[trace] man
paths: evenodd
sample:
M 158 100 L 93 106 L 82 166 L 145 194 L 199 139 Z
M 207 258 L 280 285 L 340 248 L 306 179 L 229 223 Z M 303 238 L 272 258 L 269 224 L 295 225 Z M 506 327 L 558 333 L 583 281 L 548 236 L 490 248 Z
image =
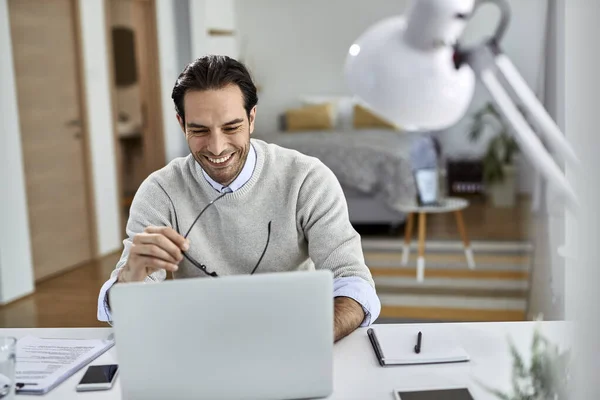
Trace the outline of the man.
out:
M 169 271 L 174 279 L 316 269 L 330 269 L 334 276 L 334 337 L 336 342 L 359 327 L 371 324 L 379 315 L 380 303 L 375 291 L 373 279 L 364 261 L 360 237 L 350 224 L 345 199 L 340 185 L 333 173 L 318 159 L 250 137 L 254 129 L 258 99 L 255 86 L 246 68 L 237 61 L 225 56 L 207 56 L 196 60 L 187 66 L 178 78 L 172 93 L 178 120 L 191 152 L 189 156 L 173 160 L 165 167 L 153 173 L 140 185 L 131 206 L 122 256 L 111 276 L 101 289 L 98 307 L 98 320 L 110 322 L 110 306 L 107 301 L 107 292 L 114 283 L 138 281 L 157 282 L 165 279 Z

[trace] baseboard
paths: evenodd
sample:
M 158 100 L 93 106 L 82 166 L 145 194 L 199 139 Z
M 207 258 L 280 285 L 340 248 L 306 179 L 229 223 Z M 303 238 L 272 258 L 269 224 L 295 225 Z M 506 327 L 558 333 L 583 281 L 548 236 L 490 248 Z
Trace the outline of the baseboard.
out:
M 15 303 L 25 299 L 29 297 L 35 293 L 35 288 L 34 286 L 33 290 L 29 291 L 18 296 L 7 300 L 0 300 L 0 308 L 4 307 L 5 306 L 11 305 Z

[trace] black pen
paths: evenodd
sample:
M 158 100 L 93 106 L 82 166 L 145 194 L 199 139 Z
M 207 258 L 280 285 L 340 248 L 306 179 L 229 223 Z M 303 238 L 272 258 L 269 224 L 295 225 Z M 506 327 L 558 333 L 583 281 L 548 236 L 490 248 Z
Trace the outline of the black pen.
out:
M 385 363 L 382 351 L 374 331 L 371 327 L 367 331 L 370 340 L 375 353 L 379 363 L 381 366 L 385 366 Z
M 15 389 L 16 391 L 20 390 L 25 386 L 36 386 L 39 384 L 35 383 L 23 383 L 19 382 L 15 384 Z
M 420 353 L 421 349 L 422 332 L 419 331 L 417 341 L 417 343 L 414 348 L 415 352 L 418 354 Z

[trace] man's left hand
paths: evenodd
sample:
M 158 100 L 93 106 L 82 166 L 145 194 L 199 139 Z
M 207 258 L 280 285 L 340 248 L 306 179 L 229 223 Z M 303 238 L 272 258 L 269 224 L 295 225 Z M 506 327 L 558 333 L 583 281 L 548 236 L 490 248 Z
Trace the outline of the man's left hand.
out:
M 334 300 L 334 342 L 338 341 L 351 333 L 359 327 L 365 318 L 365 314 L 361 305 L 353 299 L 348 297 L 336 297 Z

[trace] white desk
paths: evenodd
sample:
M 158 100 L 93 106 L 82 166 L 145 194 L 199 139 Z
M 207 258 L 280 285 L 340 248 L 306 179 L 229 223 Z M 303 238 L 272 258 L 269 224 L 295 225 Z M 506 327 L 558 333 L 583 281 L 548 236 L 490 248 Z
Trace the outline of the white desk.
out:
M 509 354 L 507 338 L 511 337 L 522 354 L 528 359 L 530 355 L 530 346 L 534 326 L 534 322 L 508 322 L 506 323 L 474 323 L 436 324 L 439 330 L 451 332 L 462 338 L 462 344 L 471 357 L 471 361 L 467 363 L 409 366 L 380 367 L 376 359 L 366 333 L 366 328 L 361 328 L 335 345 L 334 349 L 334 394 L 328 399 L 393 400 L 392 389 L 397 388 L 408 390 L 412 389 L 456 387 L 468 387 L 476 400 L 489 399 L 497 399 L 477 385 L 478 380 L 494 387 L 510 389 L 511 368 L 512 362 Z M 17 398 L 34 398 L 52 400 L 68 400 L 83 399 L 88 400 L 121 399 L 119 378 L 111 391 L 82 393 L 75 392 L 75 387 L 85 370 L 85 368 L 44 396 L 17 395 Z M 110 328 L 67 328 L 65 329 L 0 329 L 0 335 L 11 335 L 18 338 L 28 334 L 47 337 L 104 338 L 110 333 Z M 569 345 L 569 324 L 562 322 L 543 322 L 541 325 L 543 334 L 562 348 Z M 117 348 L 113 348 L 91 364 L 117 363 Z M 379 325 L 380 328 L 418 330 L 419 325 L 403 324 L 401 325 Z

